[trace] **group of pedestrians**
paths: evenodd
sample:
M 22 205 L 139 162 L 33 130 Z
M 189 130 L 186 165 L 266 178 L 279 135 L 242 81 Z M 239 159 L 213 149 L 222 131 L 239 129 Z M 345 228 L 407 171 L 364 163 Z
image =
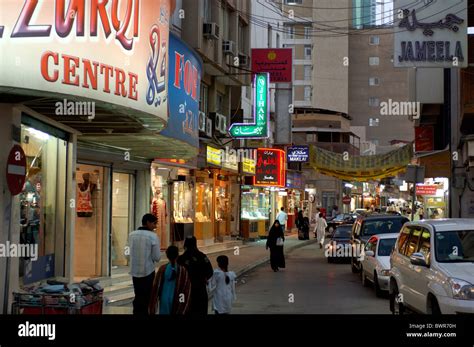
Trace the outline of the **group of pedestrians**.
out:
M 135 295 L 133 303 L 133 313 L 137 315 L 158 314 L 183 314 L 206 315 L 208 311 L 208 290 L 214 292 L 213 299 L 213 309 L 216 314 L 227 314 L 231 312 L 232 304 L 236 300 L 235 289 L 235 273 L 228 270 L 229 260 L 227 256 L 222 255 L 217 258 L 218 269 L 213 270 L 211 263 L 206 255 L 198 250 L 195 236 L 186 238 L 184 245 L 185 252 L 179 256 L 179 249 L 175 246 L 168 247 L 165 254 L 170 262 L 161 266 L 155 274 L 155 263 L 160 262 L 160 241 L 154 230 L 157 224 L 157 218 L 151 214 L 145 214 L 142 219 L 142 227 L 129 234 L 130 260 L 130 266 Z

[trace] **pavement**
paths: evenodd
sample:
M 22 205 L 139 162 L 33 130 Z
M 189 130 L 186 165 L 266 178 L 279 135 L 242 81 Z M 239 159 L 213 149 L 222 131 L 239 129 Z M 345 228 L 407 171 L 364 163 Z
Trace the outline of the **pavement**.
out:
M 216 258 L 220 255 L 227 255 L 229 258 L 229 271 L 234 271 L 239 279 L 245 274 L 261 265 L 269 262 L 270 258 L 269 250 L 265 249 L 266 240 L 257 240 L 259 241 L 248 242 L 238 246 L 234 246 L 233 248 L 210 253 L 206 253 L 212 264 L 215 269 L 217 266 Z M 285 255 L 297 249 L 316 242 L 316 239 L 312 238 L 309 240 L 298 240 L 297 233 L 293 233 L 285 236 L 285 242 L 284 249 Z M 104 305 L 103 314 L 132 314 L 132 301 L 128 300 L 127 302 L 124 302 L 119 305 L 115 304 Z M 312 237 L 312 233 L 310 233 L 310 237 Z M 163 261 L 165 264 L 167 261 Z M 105 295 L 107 298 L 107 293 Z

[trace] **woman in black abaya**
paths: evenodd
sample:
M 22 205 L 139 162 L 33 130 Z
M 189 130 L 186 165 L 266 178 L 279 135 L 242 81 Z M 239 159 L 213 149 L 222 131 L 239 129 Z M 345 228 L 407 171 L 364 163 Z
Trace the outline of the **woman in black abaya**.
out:
M 275 272 L 279 271 L 279 268 L 285 268 L 285 260 L 283 250 L 284 234 L 282 230 L 281 226 L 278 220 L 275 221 L 269 232 L 266 244 L 266 249 L 270 248 L 270 261 L 271 267 Z

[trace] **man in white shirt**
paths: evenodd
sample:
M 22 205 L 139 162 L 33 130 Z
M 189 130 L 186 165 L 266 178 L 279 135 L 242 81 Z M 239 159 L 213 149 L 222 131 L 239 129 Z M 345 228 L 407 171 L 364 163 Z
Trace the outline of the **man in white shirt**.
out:
M 278 220 L 282 228 L 283 232 L 285 232 L 286 228 L 286 224 L 288 217 L 287 213 L 285 211 L 284 207 L 281 207 L 281 210 L 277 216 L 277 220 Z
M 133 314 L 142 315 L 148 314 L 148 307 L 150 300 L 155 274 L 155 262 L 159 262 L 160 258 L 160 242 L 154 230 L 156 227 L 158 218 L 151 214 L 145 214 L 142 219 L 142 226 L 137 230 L 130 233 L 129 237 L 131 269 L 130 273 L 132 276 L 134 288 L 135 296 L 133 303 Z

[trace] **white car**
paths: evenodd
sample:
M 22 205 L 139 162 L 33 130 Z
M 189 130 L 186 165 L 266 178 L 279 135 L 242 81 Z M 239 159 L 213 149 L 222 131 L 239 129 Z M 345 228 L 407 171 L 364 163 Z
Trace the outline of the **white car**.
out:
M 372 236 L 367 242 L 365 246 L 363 260 L 361 260 L 361 273 L 362 283 L 364 286 L 368 286 L 369 282 L 373 282 L 375 288 L 375 292 L 378 297 L 382 296 L 384 291 L 388 292 L 389 288 L 390 273 L 390 255 L 397 239 L 399 233 L 391 233 L 387 234 L 381 234 Z
M 443 314 L 474 313 L 474 219 L 439 219 L 405 223 L 401 231 L 391 257 L 390 284 L 390 309 L 395 314 L 403 314 L 406 308 L 418 312 L 432 314 Z

